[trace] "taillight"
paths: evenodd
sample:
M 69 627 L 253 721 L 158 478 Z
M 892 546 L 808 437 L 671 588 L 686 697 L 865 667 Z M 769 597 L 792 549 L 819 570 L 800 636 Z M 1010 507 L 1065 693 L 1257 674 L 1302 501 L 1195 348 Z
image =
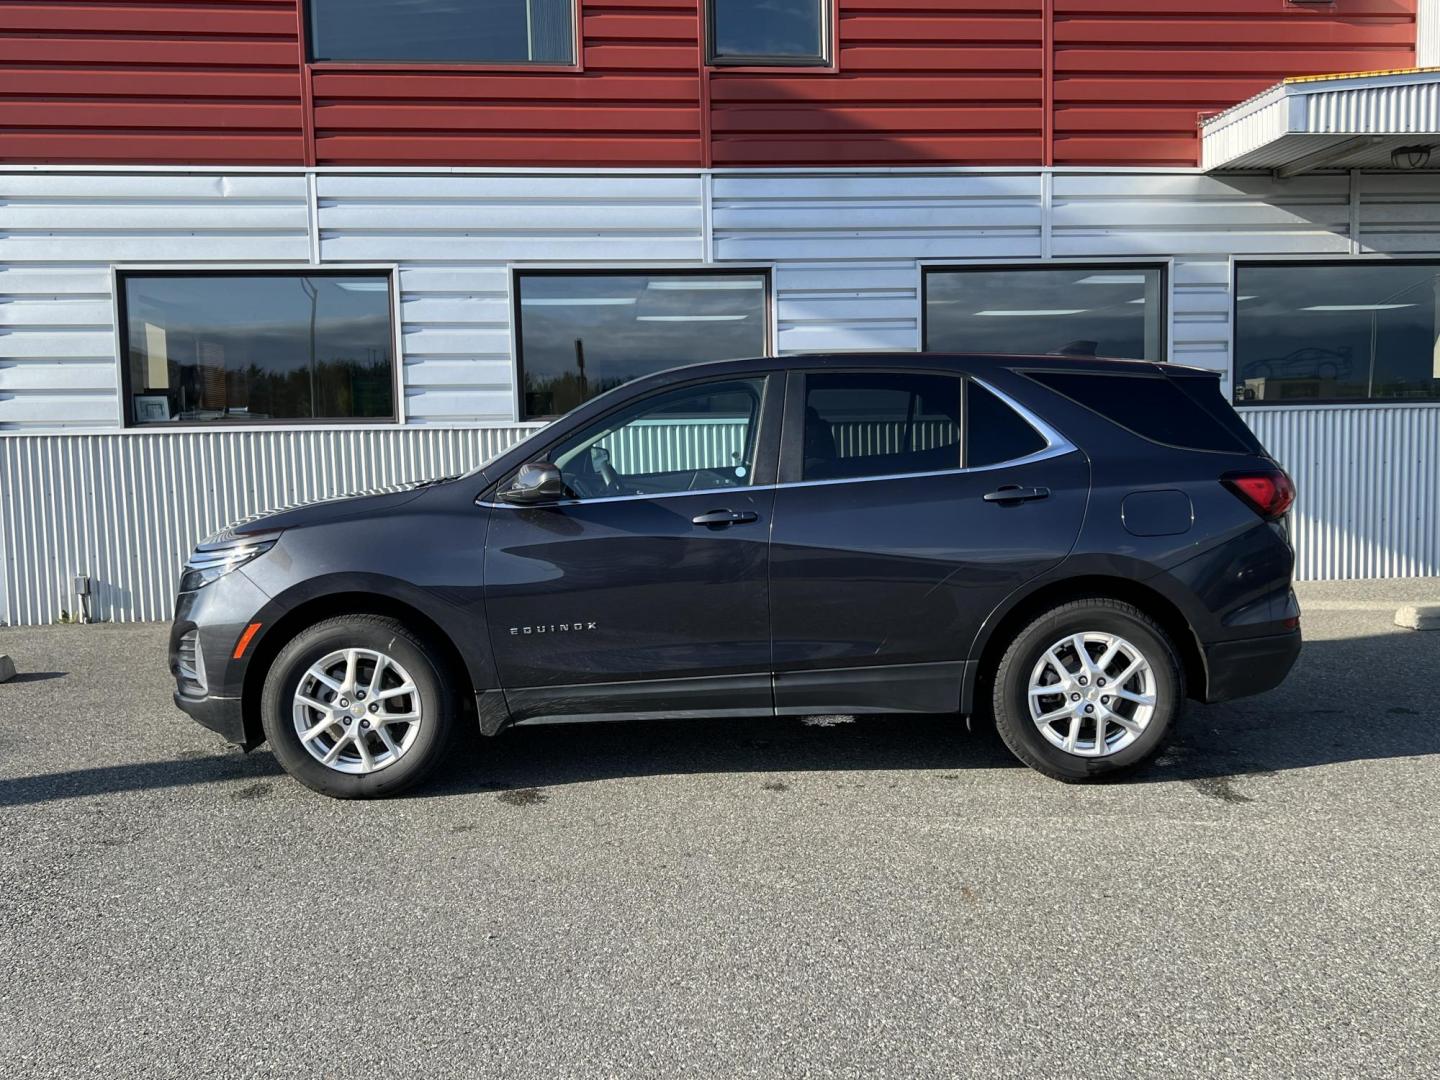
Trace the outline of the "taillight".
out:
M 1294 502 L 1296 492 L 1292 481 L 1284 471 L 1277 468 L 1272 470 L 1230 473 L 1222 477 L 1221 482 L 1266 520 L 1275 520 L 1284 515 Z

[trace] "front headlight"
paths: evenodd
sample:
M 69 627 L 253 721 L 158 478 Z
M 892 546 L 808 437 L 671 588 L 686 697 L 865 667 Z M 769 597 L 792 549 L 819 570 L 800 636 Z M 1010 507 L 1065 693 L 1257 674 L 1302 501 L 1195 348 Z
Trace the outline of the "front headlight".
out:
M 230 543 L 219 546 L 203 545 L 195 551 L 185 563 L 179 585 L 180 593 L 194 591 L 214 581 L 251 561 L 274 546 L 277 537 L 257 538 L 241 537 Z

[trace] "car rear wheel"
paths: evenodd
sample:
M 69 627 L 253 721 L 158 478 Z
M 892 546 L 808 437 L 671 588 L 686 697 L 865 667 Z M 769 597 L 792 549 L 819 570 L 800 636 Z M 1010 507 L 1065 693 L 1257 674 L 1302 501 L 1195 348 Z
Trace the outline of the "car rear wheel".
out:
M 454 704 L 443 676 L 443 665 L 430 644 L 394 619 L 371 615 L 351 615 L 329 619 L 307 628 L 284 646 L 269 669 L 262 693 L 262 725 L 273 752 L 286 772 L 313 790 L 338 798 L 368 798 L 395 794 L 419 781 L 431 772 L 445 752 L 453 725 Z
M 1159 752 L 1180 714 L 1185 696 L 1183 673 L 1175 646 L 1156 622 L 1135 606 L 1106 598 L 1091 598 L 1066 603 L 1035 619 L 1014 638 L 996 669 L 992 700 L 997 730 L 1009 748 L 1024 763 L 1052 778 L 1075 782 L 1116 776 L 1137 768 Z

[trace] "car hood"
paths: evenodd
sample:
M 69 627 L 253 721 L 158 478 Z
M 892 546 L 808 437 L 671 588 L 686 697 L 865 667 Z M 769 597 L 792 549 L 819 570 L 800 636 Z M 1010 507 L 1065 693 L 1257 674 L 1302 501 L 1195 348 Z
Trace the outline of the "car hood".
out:
M 451 479 L 447 477 L 389 485 L 276 507 L 238 520 L 201 542 L 201 546 L 226 543 L 250 535 L 277 532 L 286 529 L 340 521 L 365 516 L 399 507 L 417 498 L 428 488 Z

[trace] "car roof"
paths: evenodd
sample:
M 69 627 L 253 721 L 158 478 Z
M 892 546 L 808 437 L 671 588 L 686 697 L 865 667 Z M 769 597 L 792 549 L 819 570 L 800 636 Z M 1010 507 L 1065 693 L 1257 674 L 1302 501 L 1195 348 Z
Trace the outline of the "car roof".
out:
M 780 370 L 827 368 L 842 369 L 864 369 L 887 366 L 980 372 L 987 368 L 1010 370 L 1066 370 L 1091 373 L 1132 374 L 1141 371 L 1159 373 L 1219 375 L 1216 370 L 1164 362 L 1131 359 L 1047 354 L 950 353 L 903 351 L 877 351 L 872 352 L 818 353 L 789 354 L 785 356 L 702 362 L 674 367 L 647 377 L 645 381 L 683 374 L 687 378 L 711 372 L 718 374 L 741 374 Z

